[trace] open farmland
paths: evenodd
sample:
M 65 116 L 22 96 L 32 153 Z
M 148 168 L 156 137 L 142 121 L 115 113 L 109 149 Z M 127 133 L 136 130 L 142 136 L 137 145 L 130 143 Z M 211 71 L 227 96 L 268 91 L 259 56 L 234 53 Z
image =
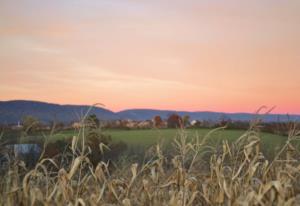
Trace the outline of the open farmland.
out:
M 124 142 L 132 153 L 136 153 L 140 154 L 145 152 L 148 148 L 158 143 L 159 143 L 165 148 L 170 148 L 172 141 L 181 131 L 177 129 L 137 129 L 133 130 L 117 129 L 107 129 L 102 131 L 103 134 L 111 136 L 113 142 Z M 212 146 L 221 145 L 223 140 L 228 140 L 229 143 L 235 141 L 246 131 L 242 130 L 235 130 L 223 129 L 212 132 L 212 129 L 202 129 L 186 129 L 185 131 L 189 139 L 192 140 L 196 138 L 202 139 L 207 135 L 207 144 Z M 263 150 L 269 155 L 273 156 L 281 147 L 286 141 L 288 137 L 274 134 L 266 133 L 261 133 L 261 145 Z M 55 134 L 47 137 L 49 142 L 54 142 L 60 140 L 70 140 L 74 136 L 78 136 L 78 131 L 73 130 L 71 131 L 62 131 Z M 45 137 L 37 136 L 28 136 L 30 137 L 21 138 L 20 143 L 27 143 L 42 142 Z
M 51 141 L 59 140 L 68 141 L 70 135 L 72 144 L 64 152 L 53 158 L 47 158 L 42 156 L 33 168 L 29 167 L 10 156 L 10 161 L 1 170 L 3 178 L 0 182 L 0 205 L 53 205 L 122 205 L 126 206 L 137 205 L 243 205 L 244 201 L 252 205 L 282 205 L 286 202 L 290 205 L 298 205 L 299 201 L 296 196 L 299 192 L 299 156 L 294 144 L 299 137 L 300 132 L 292 131 L 288 137 L 278 136 L 255 131 L 221 130 L 215 131 L 204 129 L 195 129 L 185 130 L 165 129 L 163 130 L 107 130 L 103 132 L 112 136 L 113 142 L 124 141 L 133 148 L 146 148 L 162 140 L 169 146 L 169 153 L 163 148 L 158 146 L 149 154 L 149 158 L 144 162 L 137 162 L 133 159 L 122 162 L 100 161 L 93 163 L 87 143 L 77 137 L 78 132 L 72 131 L 67 131 L 50 136 Z M 271 158 L 267 158 L 265 148 L 277 150 Z M 208 156 L 204 155 L 206 146 L 211 146 L 212 151 Z M 206 141 L 202 141 L 207 134 L 211 134 Z M 98 145 L 91 151 L 99 150 Z M 198 135 L 200 141 L 194 141 Z M 8 165 L 11 169 L 5 169 Z M 78 135 L 87 134 L 82 132 Z M 32 136 L 31 139 L 39 137 Z
M 133 148 L 133 150 L 139 148 L 139 152 L 140 151 L 144 150 L 157 143 L 160 143 L 168 149 L 175 137 L 179 135 L 180 131 L 175 129 L 164 129 L 162 130 L 108 130 L 103 132 L 106 134 L 111 135 L 113 141 L 122 141 L 127 144 L 129 148 Z M 214 146 L 222 144 L 222 140 L 228 140 L 228 142 L 232 142 L 240 137 L 245 131 L 241 130 L 220 130 L 215 132 L 209 133 L 213 130 L 209 129 L 189 129 L 185 131 L 190 140 L 197 138 L 202 139 L 208 134 L 207 144 Z M 262 147 L 268 154 L 272 156 L 284 143 L 286 141 L 287 137 L 266 133 L 261 134 Z
M 114 141 L 123 141 L 129 145 L 147 147 L 159 142 L 169 145 L 175 137 L 179 135 L 180 130 L 174 129 L 163 129 L 161 130 L 110 130 L 104 131 L 104 133 L 110 135 Z M 185 131 L 190 139 L 197 137 L 202 138 L 207 135 L 209 136 L 208 141 L 209 142 L 215 145 L 222 143 L 222 140 L 227 140 L 231 142 L 235 140 L 241 136 L 245 131 L 241 130 L 221 130 L 213 132 L 211 129 L 187 129 Z M 275 144 L 277 146 L 281 146 L 285 142 L 286 138 L 282 136 L 266 133 L 261 134 L 262 139 L 262 143 L 266 146 L 274 148 Z

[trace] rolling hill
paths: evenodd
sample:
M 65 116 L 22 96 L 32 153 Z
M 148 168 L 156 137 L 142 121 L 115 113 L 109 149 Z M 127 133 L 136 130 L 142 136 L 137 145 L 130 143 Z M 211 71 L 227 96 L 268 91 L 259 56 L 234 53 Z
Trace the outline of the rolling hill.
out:
M 0 124 L 11 124 L 16 123 L 21 120 L 23 116 L 30 115 L 36 117 L 40 120 L 45 123 L 52 121 L 57 121 L 67 123 L 74 121 L 78 121 L 82 117 L 83 117 L 90 108 L 90 106 L 72 105 L 63 105 L 47 103 L 43 102 L 31 101 L 15 100 L 17 101 L 0 101 Z M 106 119 L 109 120 L 118 118 L 117 114 L 109 110 L 98 107 L 93 107 L 90 112 L 96 115 L 102 119 Z
M 165 120 L 171 113 L 176 113 L 182 116 L 185 115 L 189 115 L 190 119 L 218 121 L 222 117 L 229 118 L 236 121 L 249 121 L 256 117 L 254 114 L 244 113 L 231 113 L 209 112 L 188 112 L 184 111 L 162 110 L 140 109 L 136 109 L 124 110 L 119 112 L 115 112 L 99 107 L 92 107 L 85 105 L 63 105 L 41 102 L 35 101 L 16 100 L 12 101 L 0 101 L 0 124 L 15 124 L 28 114 L 36 117 L 43 122 L 46 123 L 53 121 L 68 123 L 79 120 L 90 109 L 90 114 L 96 114 L 99 119 L 106 120 L 126 119 L 139 120 L 143 120 L 152 119 L 155 115 L 159 115 Z M 300 115 L 291 115 L 289 116 L 281 114 L 269 114 L 261 117 L 264 121 L 269 122 L 296 120 L 300 120 Z

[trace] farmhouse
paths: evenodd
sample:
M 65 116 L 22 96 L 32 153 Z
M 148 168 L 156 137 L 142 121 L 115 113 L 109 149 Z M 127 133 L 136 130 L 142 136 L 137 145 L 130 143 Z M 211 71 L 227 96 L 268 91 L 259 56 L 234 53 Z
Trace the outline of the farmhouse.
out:
M 72 125 L 72 128 L 77 129 L 79 129 L 83 127 L 84 125 L 82 123 L 78 122 L 74 122 Z
M 126 124 L 125 125 L 126 127 L 132 129 L 137 128 L 138 122 L 131 120 L 127 120 Z
M 197 120 L 193 120 L 192 122 L 191 120 L 191 126 L 194 127 L 200 127 L 201 125 L 201 121 Z
M 153 124 L 151 120 L 147 120 L 145 121 L 139 122 L 137 126 L 138 128 L 143 129 L 148 129 L 152 128 Z

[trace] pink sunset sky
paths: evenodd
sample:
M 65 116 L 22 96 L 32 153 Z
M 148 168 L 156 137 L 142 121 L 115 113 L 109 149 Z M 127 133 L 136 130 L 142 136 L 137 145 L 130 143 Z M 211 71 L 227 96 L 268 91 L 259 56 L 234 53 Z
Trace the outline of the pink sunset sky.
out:
M 272 106 L 276 105 L 275 113 L 300 113 L 300 0 L 252 0 L 246 1 L 234 0 L 190 0 L 184 1 L 150 0 L 32 0 L 24 1 L 0 0 L 0 100 L 24 99 L 66 104 L 90 104 L 101 102 L 108 108 L 116 111 L 129 108 L 148 108 L 186 110 L 193 111 L 252 112 L 263 105 Z

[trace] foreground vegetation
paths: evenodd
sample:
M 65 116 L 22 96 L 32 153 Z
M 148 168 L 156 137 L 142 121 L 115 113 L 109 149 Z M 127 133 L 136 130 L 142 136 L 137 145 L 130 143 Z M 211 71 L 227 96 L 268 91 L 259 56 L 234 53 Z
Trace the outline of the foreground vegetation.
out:
M 253 123 L 249 130 L 240 135 L 237 139 L 230 141 L 224 139 L 213 145 L 209 144 L 210 140 L 223 128 L 212 130 L 202 137 L 196 136 L 190 137 L 191 133 L 182 129 L 172 141 L 172 149 L 166 152 L 160 143 L 149 148 L 142 163 L 126 161 L 100 161 L 95 164 L 90 160 L 91 146 L 87 142 L 86 136 L 88 133 L 83 129 L 73 137 L 65 152 L 53 158 L 45 158 L 42 153 L 40 159 L 33 168 L 27 168 L 23 162 L 12 156 L 8 156 L 8 163 L 1 168 L 0 205 L 140 205 L 233 205 L 300 205 L 300 156 L 296 146 L 300 134 L 296 127 L 291 127 L 285 142 L 272 159 L 266 157 L 262 151 L 263 142 L 259 130 L 259 125 Z M 92 150 L 98 150 L 103 154 L 110 150 L 105 144 L 100 143 Z M 2 153 L 6 152 L 2 146 Z

